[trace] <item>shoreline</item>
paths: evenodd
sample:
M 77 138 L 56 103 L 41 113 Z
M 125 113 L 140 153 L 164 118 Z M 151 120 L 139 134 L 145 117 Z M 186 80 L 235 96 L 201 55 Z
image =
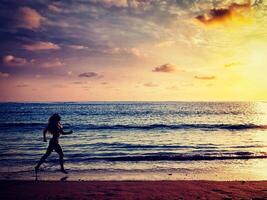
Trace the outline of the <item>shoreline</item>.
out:
M 160 199 L 164 200 L 179 199 L 231 199 L 235 198 L 242 199 L 267 199 L 267 181 L 201 181 L 186 180 L 168 181 L 34 181 L 12 180 L 0 180 L 0 199 L 10 200 L 13 199 L 33 199 L 37 200 L 48 199 L 96 199 L 100 200 L 105 199 L 116 199 L 120 200 L 129 199 Z
M 217 162 L 213 161 L 201 162 L 165 162 L 153 164 L 153 163 L 130 163 L 114 162 L 111 167 L 109 163 L 92 163 L 81 166 L 70 163 L 65 164 L 66 169 L 69 173 L 67 175 L 60 172 L 58 165 L 49 165 L 41 167 L 37 177 L 39 181 L 60 181 L 62 178 L 68 181 L 111 181 L 115 180 L 120 181 L 160 181 L 164 180 L 168 181 L 187 180 L 191 181 L 192 180 L 196 181 L 200 180 L 211 181 L 258 181 L 267 180 L 267 176 L 266 172 L 267 164 L 264 160 L 257 159 L 255 160 L 229 161 Z M 15 168 L 2 168 L 0 174 L 0 180 L 25 180 L 34 181 L 36 178 L 33 167 L 22 167 L 18 166 Z

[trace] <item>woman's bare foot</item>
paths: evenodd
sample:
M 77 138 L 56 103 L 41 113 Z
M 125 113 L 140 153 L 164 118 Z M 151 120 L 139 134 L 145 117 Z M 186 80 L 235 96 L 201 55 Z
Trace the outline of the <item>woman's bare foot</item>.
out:
M 68 173 L 65 169 L 61 169 L 61 172 L 65 174 L 69 174 Z

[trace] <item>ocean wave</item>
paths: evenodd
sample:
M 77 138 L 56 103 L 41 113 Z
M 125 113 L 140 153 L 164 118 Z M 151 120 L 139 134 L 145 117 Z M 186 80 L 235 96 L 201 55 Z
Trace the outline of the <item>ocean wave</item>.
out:
M 142 161 L 193 161 L 203 161 L 224 160 L 238 160 L 259 159 L 265 159 L 267 158 L 267 154 L 254 154 L 250 152 L 236 152 L 236 153 L 225 155 L 146 155 L 126 156 L 117 156 L 111 157 L 113 156 L 105 157 L 94 157 L 77 159 L 76 161 L 80 162 L 83 161 L 94 161 L 92 162 L 99 161 L 109 161 L 113 162 L 118 161 L 126 162 L 135 161 L 133 162 Z
M 174 129 L 172 130 L 181 129 L 194 129 L 215 130 L 217 129 L 232 130 L 258 129 L 263 130 L 267 129 L 267 125 L 247 124 L 159 124 L 137 125 L 124 125 L 120 124 L 110 125 L 102 124 L 104 125 L 86 124 L 77 124 L 72 126 L 68 124 L 66 128 L 71 128 L 75 130 L 121 130 L 134 129 L 143 130 L 164 129 Z M 45 127 L 46 123 L 0 123 L 0 128 L 41 128 Z
M 150 163 L 161 161 L 209 161 L 232 160 L 240 160 L 263 159 L 267 158 L 267 152 L 258 153 L 254 153 L 245 151 L 241 152 L 234 152 L 222 154 L 217 153 L 203 154 L 167 154 L 163 153 L 163 154 L 158 153 L 152 154 L 135 154 L 131 155 L 131 154 L 120 155 L 112 154 L 100 155 L 86 154 L 86 155 L 78 153 L 79 154 L 66 154 L 65 159 L 67 162 L 84 164 L 88 162 L 137 162 L 141 161 L 146 162 L 152 162 Z M 37 155 L 31 156 L 27 155 L 13 156 L 8 155 L 0 157 L 0 160 L 2 163 L 7 162 L 10 164 L 13 163 L 34 163 L 38 160 L 41 155 Z M 55 157 L 49 158 L 49 163 L 58 163 L 58 159 L 56 155 Z
M 0 123 L 0 127 L 19 127 L 30 126 L 28 127 L 35 126 L 44 126 L 47 124 L 43 123 L 28 123 L 24 122 L 26 123 L 22 122 L 16 122 L 12 123 Z
M 206 148 L 211 149 L 215 149 L 219 148 L 212 144 L 196 145 L 176 145 L 174 144 L 170 145 L 144 144 L 136 144 L 126 143 L 114 142 L 110 143 L 100 142 L 96 142 L 98 143 L 89 144 L 82 144 L 76 145 L 78 144 L 72 144 L 67 147 L 69 147 L 74 148 L 78 146 L 83 148 L 86 147 L 90 146 L 94 148 L 98 148 L 102 147 L 116 149 L 206 149 Z
M 0 129 L 9 130 L 14 130 L 12 129 L 19 130 L 43 130 L 43 128 L 47 125 L 43 123 L 0 123 Z
M 267 129 L 267 125 L 244 124 L 179 124 L 175 125 L 159 124 L 153 124 L 149 125 L 85 125 L 80 128 L 100 130 L 103 129 L 137 129 L 146 130 L 157 129 L 219 129 L 234 130 L 253 129 Z

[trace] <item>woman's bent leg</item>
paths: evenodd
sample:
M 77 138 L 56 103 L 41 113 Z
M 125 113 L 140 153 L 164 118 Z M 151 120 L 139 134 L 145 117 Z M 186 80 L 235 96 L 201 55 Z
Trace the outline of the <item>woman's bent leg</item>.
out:
M 49 144 L 48 148 L 47 148 L 46 152 L 41 158 L 37 165 L 36 165 L 35 169 L 36 173 L 43 162 L 44 163 L 47 157 L 52 153 L 53 149 L 53 145 Z
M 55 151 L 59 154 L 59 159 L 61 170 L 62 172 L 67 174 L 67 171 L 65 171 L 64 166 L 64 159 L 63 161 L 64 155 L 61 147 L 59 144 L 55 147 Z

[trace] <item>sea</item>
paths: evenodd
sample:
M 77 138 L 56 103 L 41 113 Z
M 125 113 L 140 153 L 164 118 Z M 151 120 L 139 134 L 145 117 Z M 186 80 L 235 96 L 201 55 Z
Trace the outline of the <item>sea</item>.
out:
M 48 103 L 0 103 L 0 179 L 47 180 L 267 180 L 267 102 L 60 102 L 50 102 Z M 45 152 L 49 142 L 43 142 L 43 130 L 47 123 L 50 116 L 55 113 L 60 114 L 65 131 L 73 130 L 72 135 L 61 135 L 60 141 L 64 154 L 65 165 L 68 175 L 62 174 L 59 170 L 58 154 L 54 151 L 41 167 L 37 177 L 34 172 L 34 166 Z M 48 139 L 51 135 L 47 134 Z

